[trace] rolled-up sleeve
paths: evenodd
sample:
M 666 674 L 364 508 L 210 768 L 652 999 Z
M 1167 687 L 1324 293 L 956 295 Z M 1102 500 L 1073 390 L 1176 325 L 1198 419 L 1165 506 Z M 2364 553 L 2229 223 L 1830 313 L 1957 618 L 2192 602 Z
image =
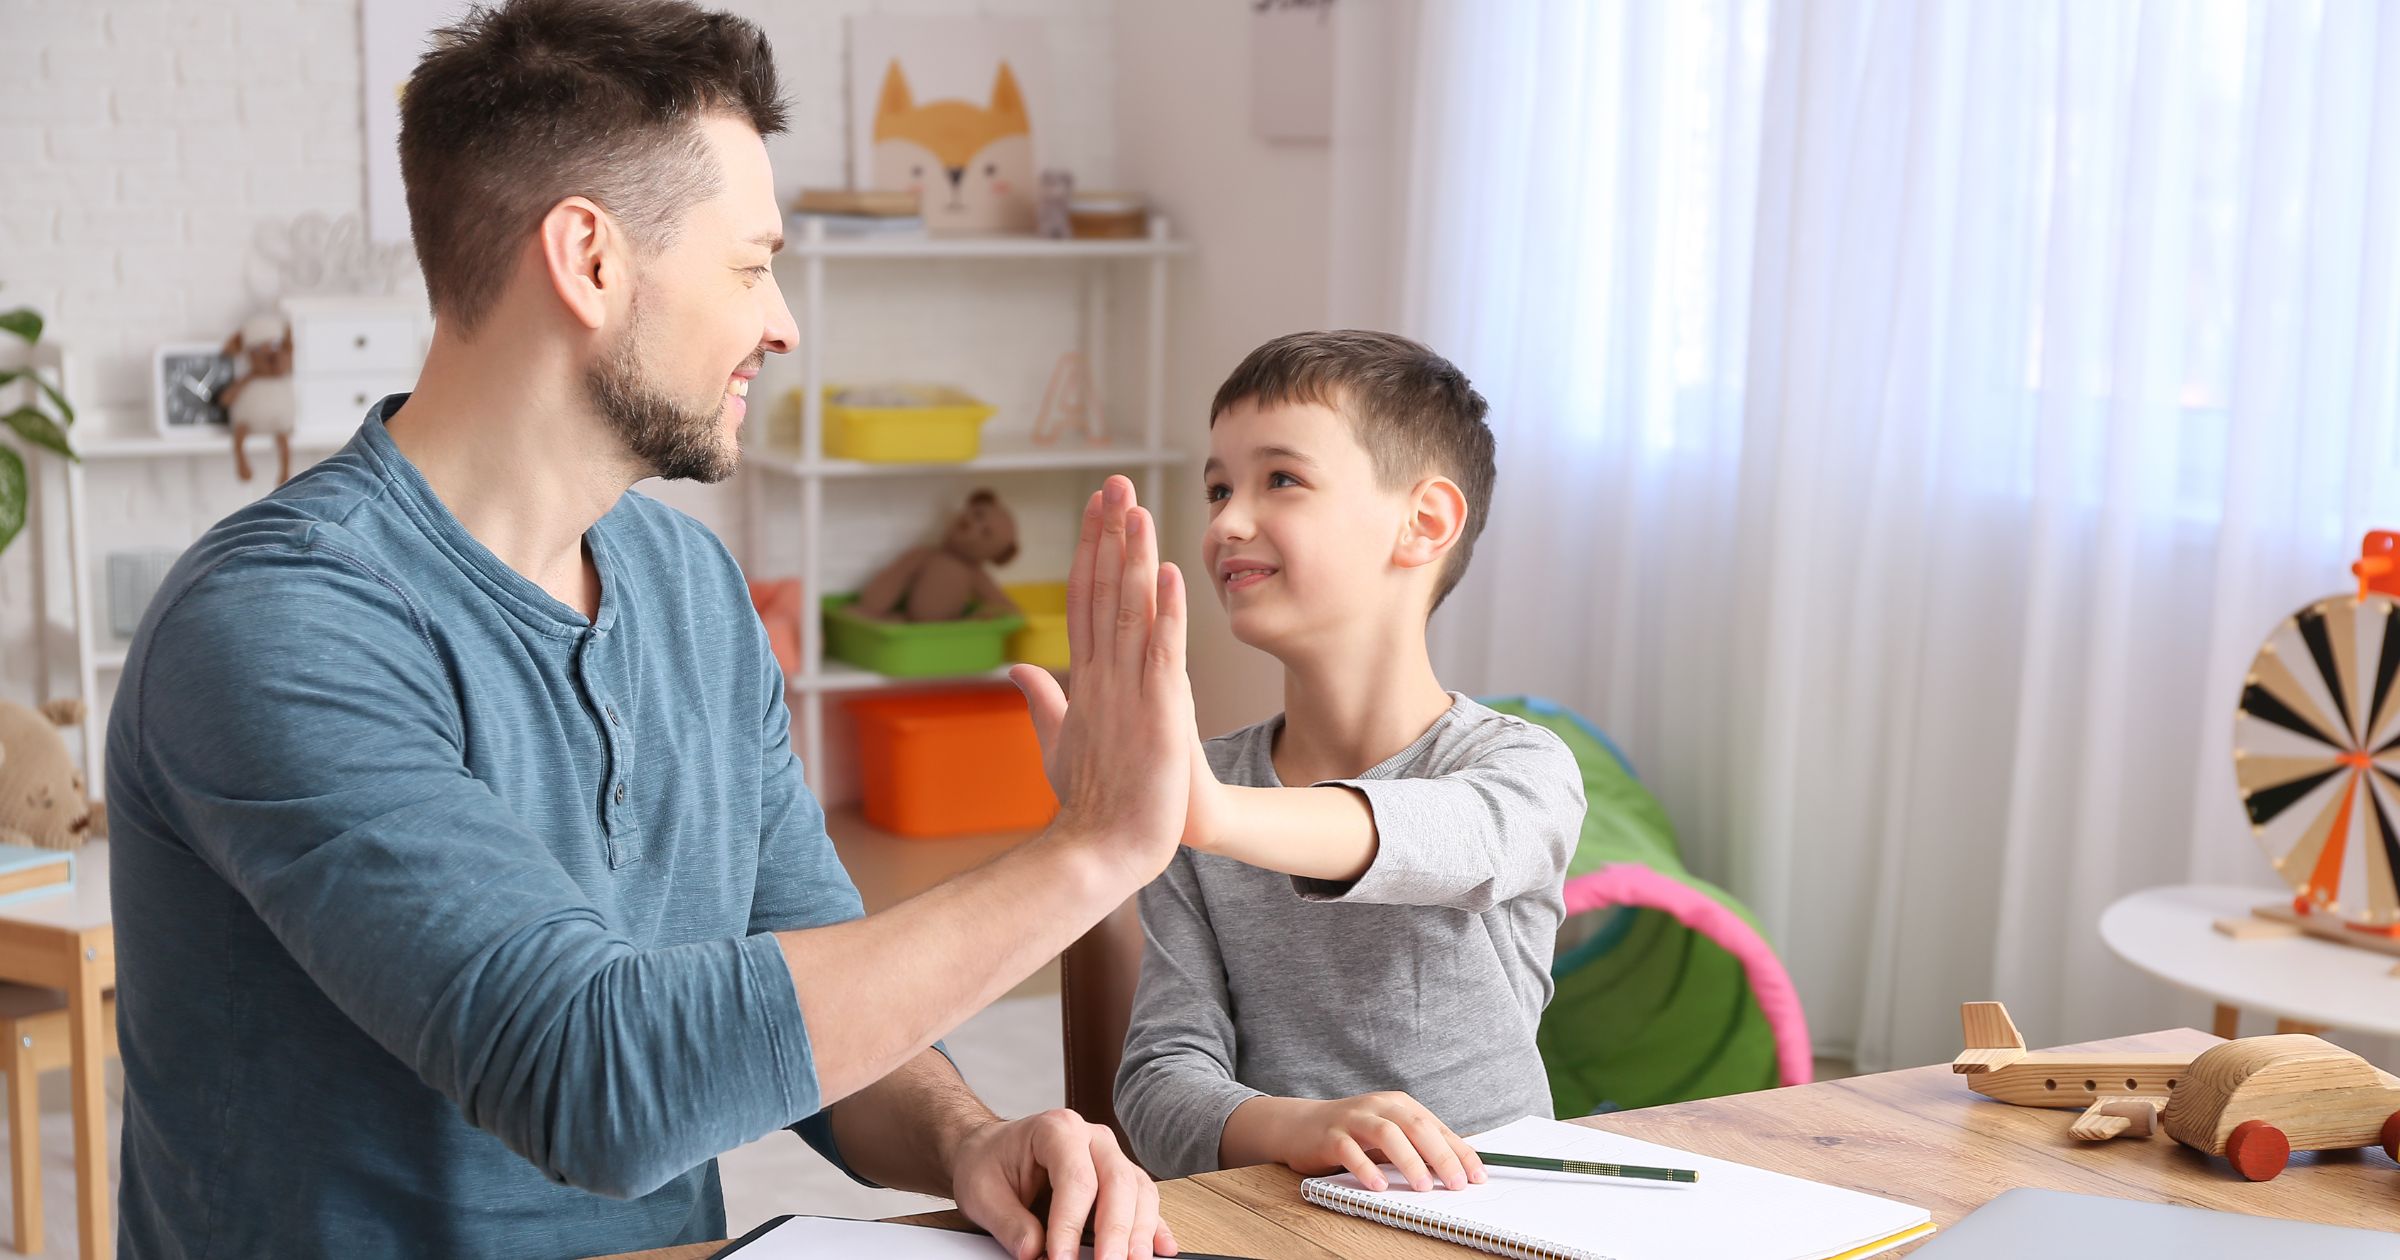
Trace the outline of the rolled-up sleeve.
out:
M 239 556 L 199 579 L 159 616 L 137 696 L 141 783 L 160 811 L 251 907 L 306 974 L 344 1014 L 481 1127 L 557 1182 L 620 1198 L 641 1195 L 719 1153 L 818 1111 L 820 1097 L 805 1024 L 783 952 L 770 934 L 641 950 L 594 908 L 541 840 L 466 768 L 455 678 L 407 597 L 371 572 L 320 551 Z M 795 881 L 824 873 L 800 866 Z
M 764 699 L 761 830 L 758 875 L 749 921 L 751 933 L 771 933 L 823 926 L 862 917 L 864 907 L 828 835 L 823 809 L 807 787 L 803 768 L 790 747 L 790 718 L 780 670 L 760 633 L 758 647 L 770 687 Z M 818 1109 L 788 1127 L 840 1171 L 862 1185 L 877 1185 L 852 1169 L 838 1147 L 828 1113 Z
M 1561 885 L 1587 807 L 1579 770 L 1570 751 L 1553 733 L 1530 724 L 1515 723 L 1459 770 L 1429 778 L 1368 778 L 1334 781 L 1317 785 L 1350 789 L 1364 796 L 1372 813 L 1379 847 L 1366 872 L 1349 884 L 1295 876 L 1294 889 L 1309 900 L 1443 907 L 1478 913 L 1520 896 Z

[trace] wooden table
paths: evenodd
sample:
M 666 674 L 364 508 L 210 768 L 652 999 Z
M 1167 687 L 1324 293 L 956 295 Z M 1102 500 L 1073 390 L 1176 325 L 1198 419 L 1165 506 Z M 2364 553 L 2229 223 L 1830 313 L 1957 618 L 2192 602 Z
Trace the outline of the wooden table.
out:
M 2012 1107 L 1973 1095 L 1946 1064 L 1585 1119 L 1577 1123 L 1909 1202 L 1927 1208 L 1944 1227 L 2011 1187 L 2030 1186 L 2400 1232 L 2400 1168 L 2379 1151 L 2293 1154 L 2290 1170 L 2270 1183 L 2244 1183 L 2227 1166 L 2164 1138 L 2085 1144 L 2066 1136 L 2075 1112 Z M 1312 1207 L 1300 1198 L 1297 1175 L 1276 1167 L 1256 1166 L 1161 1184 L 1163 1210 L 1184 1248 L 1282 1260 L 1460 1260 L 1478 1253 Z M 2091 1048 L 2119 1051 L 2200 1051 L 2218 1039 L 2190 1028 L 2096 1042 Z M 646 1251 L 614 1260 L 702 1260 L 721 1243 Z M 954 1212 L 907 1218 L 915 1223 L 964 1227 Z
M 114 1254 L 104 1083 L 107 1034 L 103 1024 L 103 997 L 117 982 L 110 898 L 109 844 L 97 840 L 77 850 L 74 888 L 0 905 L 0 980 L 61 990 L 68 996 L 79 1253 L 86 1260 L 101 1260 Z

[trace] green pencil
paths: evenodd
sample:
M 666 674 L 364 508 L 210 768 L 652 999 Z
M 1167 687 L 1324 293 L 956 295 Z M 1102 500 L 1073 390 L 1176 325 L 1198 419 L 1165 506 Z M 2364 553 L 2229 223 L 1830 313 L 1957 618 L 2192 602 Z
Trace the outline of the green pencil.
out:
M 1697 1183 L 1697 1170 L 1620 1164 L 1479 1152 L 1480 1159 L 1487 1165 L 1510 1168 L 1683 1183 Z

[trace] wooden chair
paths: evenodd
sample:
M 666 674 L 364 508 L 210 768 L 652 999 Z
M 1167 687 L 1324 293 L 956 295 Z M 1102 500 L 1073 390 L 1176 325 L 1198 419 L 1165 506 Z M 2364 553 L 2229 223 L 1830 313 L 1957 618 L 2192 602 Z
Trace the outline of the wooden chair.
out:
M 14 1213 L 14 1250 L 25 1254 L 43 1250 L 39 1115 L 39 1074 L 70 1066 L 71 1054 L 66 995 L 59 991 L 0 982 L 0 1072 L 6 1073 L 10 1163 Z M 102 1013 L 107 1058 L 118 1058 L 115 994 L 105 996 Z
M 1144 944 L 1136 901 L 1130 898 L 1064 952 L 1061 959 L 1061 1012 L 1067 1106 L 1090 1122 L 1109 1126 L 1130 1158 L 1133 1152 L 1113 1107 L 1114 1083 L 1122 1055 Z

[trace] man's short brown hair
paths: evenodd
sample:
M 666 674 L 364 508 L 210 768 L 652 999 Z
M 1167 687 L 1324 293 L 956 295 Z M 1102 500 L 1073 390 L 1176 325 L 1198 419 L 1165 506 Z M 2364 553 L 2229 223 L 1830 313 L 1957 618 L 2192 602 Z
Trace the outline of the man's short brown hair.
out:
M 720 174 L 696 126 L 710 114 L 740 118 L 764 135 L 780 133 L 786 121 L 768 41 L 751 21 L 673 0 L 504 0 L 436 32 L 403 92 L 399 151 L 415 249 L 435 312 L 471 332 L 500 296 L 525 237 L 561 199 L 581 194 L 607 209 L 645 253 L 668 246 L 684 211 L 715 193 Z
M 1494 437 L 1486 421 L 1488 404 L 1456 366 L 1416 341 L 1390 333 L 1356 330 L 1290 333 L 1251 351 L 1219 388 L 1212 404 L 1211 422 L 1242 401 L 1265 407 L 1294 403 L 1322 405 L 1344 416 L 1373 462 L 1381 488 L 1406 491 L 1427 475 L 1445 475 L 1459 486 L 1469 511 L 1438 583 L 1432 607 L 1437 608 L 1464 575 L 1475 542 L 1484 527 L 1496 477 Z

